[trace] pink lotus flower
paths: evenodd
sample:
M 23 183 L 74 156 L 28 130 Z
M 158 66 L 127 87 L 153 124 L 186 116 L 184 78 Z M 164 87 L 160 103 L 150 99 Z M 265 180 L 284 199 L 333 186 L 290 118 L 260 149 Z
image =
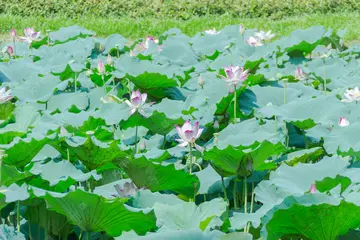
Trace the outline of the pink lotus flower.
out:
M 101 75 L 105 74 L 105 67 L 102 61 L 99 60 L 98 62 L 98 66 L 97 67 L 98 71 Z
M 246 41 L 250 46 L 255 47 L 263 46 L 263 44 L 259 38 L 251 36 L 252 37 L 249 37 Z
M 11 90 L 6 91 L 6 88 L 4 87 L 2 87 L 0 91 L 0 103 L 4 103 L 12 99 L 14 97 L 9 94 L 11 94 Z
M 240 34 L 243 34 L 245 30 L 245 28 L 243 24 L 240 24 L 239 26 L 239 30 Z
M 9 46 L 7 48 L 7 53 L 10 55 L 8 56 L 13 56 L 14 52 L 13 47 Z
M 180 143 L 179 146 L 184 147 L 188 146 L 190 143 L 190 146 L 195 146 L 196 149 L 201 152 L 203 151 L 203 148 L 195 143 L 195 142 L 201 135 L 203 131 L 203 129 L 199 129 L 199 122 L 196 122 L 193 127 L 190 122 L 186 121 L 182 127 L 175 125 L 177 133 L 180 138 L 175 140 Z
M 12 28 L 10 32 L 10 35 L 11 39 L 15 40 L 14 39 L 16 38 L 17 34 L 14 28 Z
M 349 122 L 345 117 L 341 117 L 339 120 L 338 124 L 340 127 L 344 127 L 349 126 L 350 123 Z
M 25 28 L 24 31 L 25 37 L 20 37 L 20 40 L 24 42 L 27 42 L 29 45 L 34 41 L 38 40 L 40 36 L 40 32 L 35 32 L 33 28 Z
M 248 76 L 248 70 L 245 70 L 245 72 L 243 67 L 235 66 L 224 67 L 226 77 L 222 76 L 223 79 L 227 82 L 228 82 L 230 88 L 230 92 L 232 92 L 237 85 L 237 84 L 242 82 L 246 80 Z
M 297 67 L 295 71 L 294 77 L 299 80 L 303 80 L 306 79 L 306 75 L 302 69 L 303 68 Z
M 133 182 L 126 182 L 121 188 L 119 184 L 114 185 L 115 189 L 116 189 L 117 193 L 120 197 L 133 197 L 139 190 L 135 185 Z
M 310 191 L 310 193 L 316 193 L 317 191 L 315 184 L 311 184 Z
M 205 33 L 211 35 L 216 35 L 220 33 L 222 31 L 217 32 L 215 28 L 206 30 L 205 29 Z
M 132 92 L 130 101 L 128 100 L 125 101 L 126 104 L 131 108 L 130 111 L 130 115 L 134 114 L 137 110 L 141 115 L 145 116 L 145 113 L 143 109 L 144 108 L 151 106 L 153 103 L 146 104 L 147 94 L 145 93 L 141 94 L 139 90 Z

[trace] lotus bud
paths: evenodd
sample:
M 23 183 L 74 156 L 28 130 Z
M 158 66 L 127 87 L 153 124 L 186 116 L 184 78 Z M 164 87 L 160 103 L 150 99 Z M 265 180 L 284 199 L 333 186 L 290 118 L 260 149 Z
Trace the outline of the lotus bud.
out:
M 240 34 L 243 34 L 245 30 L 245 28 L 243 24 L 240 24 L 239 27 Z
M 345 117 L 341 117 L 339 120 L 338 124 L 340 127 L 344 127 L 349 126 L 350 123 L 349 122 Z
M 146 141 L 144 140 L 142 141 L 141 142 L 139 146 L 140 151 L 145 151 L 146 149 Z
M 130 50 L 130 53 L 129 53 L 131 57 L 132 57 L 136 56 L 135 52 L 132 50 Z
M 200 87 L 203 87 L 205 83 L 203 77 L 200 75 L 198 79 L 198 83 Z
M 102 61 L 101 62 L 99 59 L 97 68 L 99 73 L 103 75 L 104 73 L 105 75 L 105 67 Z
M 104 44 L 98 43 L 95 45 L 98 52 L 102 52 L 106 49 L 105 48 Z
M 62 125 L 60 128 L 60 131 L 59 136 L 68 136 L 69 134 L 69 133 L 66 129 L 66 127 L 65 129 Z
M 113 59 L 111 55 L 109 54 L 108 53 L 107 60 L 107 64 L 111 66 L 113 65 Z
M 10 55 L 8 56 L 13 56 L 14 52 L 13 48 L 10 46 L 7 47 L 7 53 Z
M 214 133 L 214 141 L 215 145 L 218 145 L 219 141 L 218 137 L 219 135 L 219 133 Z
M 247 159 L 246 166 L 246 170 L 250 172 L 253 172 L 254 168 L 253 169 L 253 164 L 251 158 L 252 157 L 248 157 Z
M 86 135 L 90 136 L 94 135 L 95 131 L 89 130 L 90 131 L 86 131 Z
M 311 184 L 310 191 L 310 193 L 316 193 L 317 191 L 315 184 Z
M 15 39 L 17 35 L 17 34 L 14 28 L 12 28 L 10 32 L 10 37 L 13 39 Z
M 93 71 L 90 69 L 88 69 L 85 73 L 86 76 L 89 77 L 91 77 L 89 76 L 93 74 Z
M 219 128 L 219 122 L 216 120 L 215 119 L 213 126 L 216 132 Z

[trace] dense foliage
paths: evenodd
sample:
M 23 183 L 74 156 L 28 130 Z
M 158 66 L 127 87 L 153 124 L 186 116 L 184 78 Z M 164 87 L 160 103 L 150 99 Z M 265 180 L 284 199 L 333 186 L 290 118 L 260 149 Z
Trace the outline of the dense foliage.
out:
M 12 40 L 4 46 L 0 60 L 0 146 L 1 150 L 0 199 L 1 218 L 0 236 L 5 239 L 64 239 L 68 237 L 94 239 L 218 239 L 310 239 L 333 240 L 343 235 L 357 234 L 360 226 L 359 159 L 360 155 L 359 122 L 359 46 L 348 48 L 342 44 L 343 31 L 336 33 L 319 26 L 293 32 L 290 36 L 271 42 L 272 33 L 231 25 L 219 31 L 212 29 L 199 33 L 191 38 L 174 29 L 165 32 L 157 39 L 150 36 L 130 44 L 126 39 L 117 34 L 101 39 L 93 37 L 96 33 L 74 26 L 42 35 L 28 27 L 18 43 L 16 31 L 11 32 Z
M 360 0 L 325 0 L 321 1 L 317 0 L 294 0 L 290 1 L 286 0 L 220 0 L 134 0 L 130 1 L 126 0 L 104 0 L 100 1 L 88 0 L 79 0 L 75 1 L 61 0 L 6 0 L 0 6 L 0 14 L 8 14 L 24 16 L 42 16 L 47 17 L 56 15 L 74 18 L 81 18 L 83 15 L 117 17 L 122 17 L 126 16 L 135 18 L 148 17 L 188 19 L 193 16 L 220 15 L 229 15 L 235 17 L 264 17 L 279 18 L 287 16 L 302 14 L 353 11 L 359 10 Z

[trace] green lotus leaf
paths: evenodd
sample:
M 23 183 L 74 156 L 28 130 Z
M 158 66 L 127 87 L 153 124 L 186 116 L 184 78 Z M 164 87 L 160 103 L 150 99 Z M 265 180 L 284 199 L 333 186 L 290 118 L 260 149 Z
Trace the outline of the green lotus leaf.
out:
M 93 137 L 81 138 L 73 138 L 68 140 L 64 143 L 69 150 L 90 170 L 93 170 L 104 165 L 109 162 L 116 160 L 120 160 L 126 158 L 129 154 L 127 150 L 121 150 L 115 141 L 107 143 L 101 142 L 92 136 Z M 58 148 L 58 146 L 54 146 L 52 147 Z
M 21 172 L 18 170 L 17 170 L 15 166 L 11 166 L 6 164 L 2 162 L 1 164 L 0 173 L 0 186 L 9 186 L 14 183 L 16 183 L 25 179 L 33 175 L 31 173 L 27 171 Z
M 119 236 L 124 231 L 134 230 L 137 234 L 145 234 L 146 232 L 155 228 L 155 217 L 154 212 L 145 213 L 128 208 L 124 204 L 120 199 L 108 200 L 100 196 L 79 190 L 78 190 L 61 197 L 55 197 L 50 194 L 46 194 L 44 198 L 47 204 L 47 208 L 51 210 L 59 213 L 67 217 L 72 224 L 75 224 L 85 231 L 92 232 L 97 232 L 104 231 L 111 236 Z
M 95 32 L 91 31 L 79 26 L 75 25 L 74 26 L 64 27 L 60 28 L 59 30 L 54 32 L 50 32 L 49 37 L 50 35 L 50 39 L 56 42 L 64 42 L 70 40 L 76 39 L 78 37 L 91 36 L 95 35 Z
M 144 236 L 139 236 L 134 232 L 133 231 L 129 232 L 125 232 L 119 237 L 114 238 L 117 240 L 127 239 L 130 240 L 145 240 L 143 239 L 150 240 L 164 239 L 175 240 L 181 240 L 185 239 L 190 240 L 212 240 L 216 239 L 220 236 L 224 235 L 222 232 L 218 231 L 203 232 L 199 229 L 192 229 L 188 230 L 173 230 L 164 232 L 156 233 L 149 233 Z
M 183 170 L 176 170 L 174 166 L 170 165 L 164 166 L 160 164 L 154 163 L 148 160 L 144 157 L 139 158 L 127 161 L 123 161 L 120 165 L 125 169 L 125 171 L 135 184 L 138 188 L 145 187 L 153 192 L 160 191 L 170 190 L 176 193 L 182 194 L 188 197 L 193 197 L 197 191 L 199 187 L 199 181 L 197 177 L 188 173 Z
M 16 231 L 15 227 L 6 225 L 5 224 L 1 224 L 0 227 L 0 237 L 1 239 L 14 240 L 26 240 L 26 238 L 24 234 L 20 232 Z

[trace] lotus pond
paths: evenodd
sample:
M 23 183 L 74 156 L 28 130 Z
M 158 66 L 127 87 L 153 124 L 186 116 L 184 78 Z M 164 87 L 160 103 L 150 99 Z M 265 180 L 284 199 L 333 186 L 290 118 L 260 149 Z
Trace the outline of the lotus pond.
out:
M 98 39 L 93 32 L 74 25 L 54 32 L 39 33 L 28 27 L 22 34 L 12 31 L 7 42 L 2 43 L 0 61 L 0 143 L 1 155 L 0 184 L 0 239 L 162 239 L 166 240 L 295 239 L 333 240 L 338 239 L 359 239 L 360 215 L 360 103 L 360 85 L 359 46 L 343 46 L 344 31 L 335 32 L 320 26 L 295 31 L 289 36 L 273 41 L 274 34 L 237 25 L 219 30 L 210 29 L 190 37 L 173 28 L 159 36 L 130 41 L 117 34 Z

